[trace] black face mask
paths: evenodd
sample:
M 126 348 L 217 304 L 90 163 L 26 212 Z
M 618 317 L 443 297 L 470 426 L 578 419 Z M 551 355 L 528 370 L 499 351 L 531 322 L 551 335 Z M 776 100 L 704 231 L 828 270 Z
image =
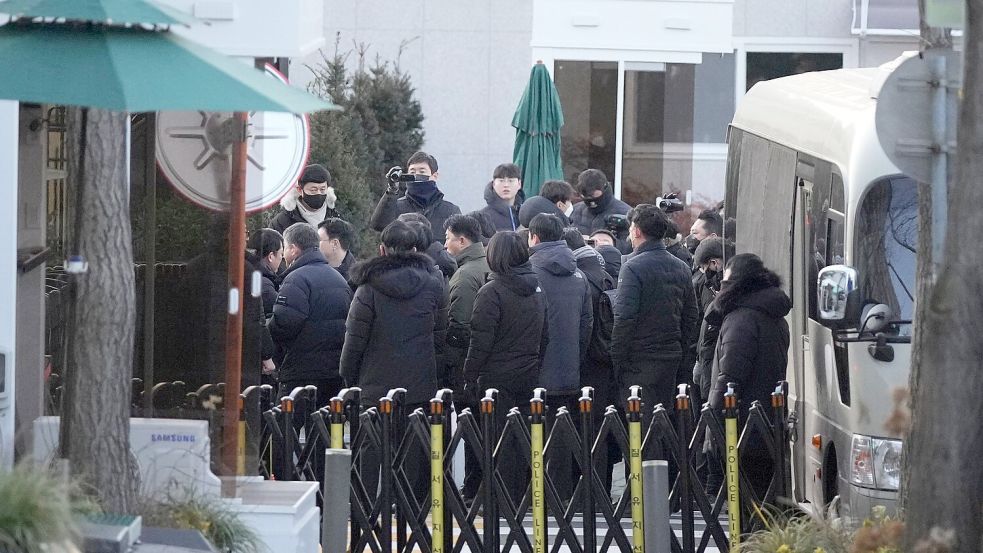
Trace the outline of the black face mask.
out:
M 327 194 L 308 194 L 304 193 L 303 196 L 303 200 L 305 204 L 313 210 L 317 210 L 321 208 L 324 204 L 326 200 Z
M 687 248 L 691 255 L 695 255 L 697 249 L 701 241 L 694 236 L 690 234 L 685 240 L 685 244 Z
M 706 279 L 708 286 L 713 290 L 719 292 L 721 288 L 723 273 L 722 275 L 722 271 L 714 271 L 709 270 L 705 271 Z
M 612 194 L 609 183 L 603 189 L 602 195 L 596 198 L 585 196 L 584 201 L 585 205 L 590 209 L 594 211 L 603 210 L 610 202 L 612 198 Z

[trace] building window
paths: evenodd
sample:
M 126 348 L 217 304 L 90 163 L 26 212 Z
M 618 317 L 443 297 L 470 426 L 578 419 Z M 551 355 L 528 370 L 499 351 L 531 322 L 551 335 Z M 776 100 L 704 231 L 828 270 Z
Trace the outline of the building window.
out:
M 575 185 L 578 174 L 589 167 L 603 171 L 610 181 L 614 179 L 615 170 L 618 76 L 618 62 L 600 62 L 557 60 L 554 66 L 554 79 L 564 112 L 565 124 L 561 132 L 563 174 L 568 181 Z
M 843 53 L 807 53 L 785 52 L 746 52 L 746 90 L 750 90 L 752 86 L 758 82 L 807 72 L 839 69 L 843 68 Z

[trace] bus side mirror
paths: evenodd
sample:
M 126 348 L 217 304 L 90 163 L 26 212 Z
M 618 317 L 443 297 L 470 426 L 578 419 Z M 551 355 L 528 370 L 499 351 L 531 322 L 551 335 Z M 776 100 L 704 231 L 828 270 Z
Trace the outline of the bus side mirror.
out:
M 858 306 L 860 292 L 857 288 L 859 280 L 858 273 L 854 268 L 843 265 L 834 265 L 823 268 L 819 273 L 817 286 L 819 319 L 826 326 L 833 328 L 846 328 L 857 324 L 860 315 Z

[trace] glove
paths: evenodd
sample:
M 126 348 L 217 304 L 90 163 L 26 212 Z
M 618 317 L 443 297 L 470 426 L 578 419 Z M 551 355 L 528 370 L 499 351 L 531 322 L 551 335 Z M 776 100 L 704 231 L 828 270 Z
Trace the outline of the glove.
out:
M 399 190 L 399 183 L 398 179 L 402 172 L 402 168 L 398 166 L 394 166 L 387 171 L 386 178 L 388 183 L 387 192 L 391 194 L 396 194 Z

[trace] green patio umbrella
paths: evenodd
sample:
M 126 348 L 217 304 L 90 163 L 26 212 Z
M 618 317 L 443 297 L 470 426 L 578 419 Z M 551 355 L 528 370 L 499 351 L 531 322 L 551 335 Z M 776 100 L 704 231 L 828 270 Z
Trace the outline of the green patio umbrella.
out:
M 532 69 L 529 81 L 513 117 L 512 126 L 517 128 L 512 161 L 522 169 L 523 190 L 527 198 L 538 194 L 543 183 L 550 179 L 563 179 L 560 145 L 560 130 L 564 123 L 562 111 L 557 91 L 547 69 L 540 60 Z
M 238 290 L 239 309 L 228 316 L 226 335 L 226 386 L 233 391 L 239 389 L 242 330 L 243 262 L 237 253 L 245 250 L 245 179 L 249 130 L 247 111 L 270 111 L 302 113 L 335 108 L 331 104 L 275 80 L 248 64 L 229 58 L 171 33 L 170 25 L 194 22 L 193 18 L 143 0 L 8 0 L 0 2 L 0 14 L 10 14 L 10 22 L 0 28 L 0 99 L 90 107 L 125 112 L 184 110 L 236 112 L 220 134 L 226 152 L 231 151 L 229 254 L 229 287 Z M 238 413 L 230 400 L 224 422 L 224 436 L 228 443 L 237 435 Z M 236 450 L 226 446 L 223 457 L 226 466 L 235 466 Z M 79 162 L 78 194 L 81 198 L 85 155 Z M 82 110 L 83 138 L 87 109 Z M 78 239 L 71 253 L 79 253 Z

